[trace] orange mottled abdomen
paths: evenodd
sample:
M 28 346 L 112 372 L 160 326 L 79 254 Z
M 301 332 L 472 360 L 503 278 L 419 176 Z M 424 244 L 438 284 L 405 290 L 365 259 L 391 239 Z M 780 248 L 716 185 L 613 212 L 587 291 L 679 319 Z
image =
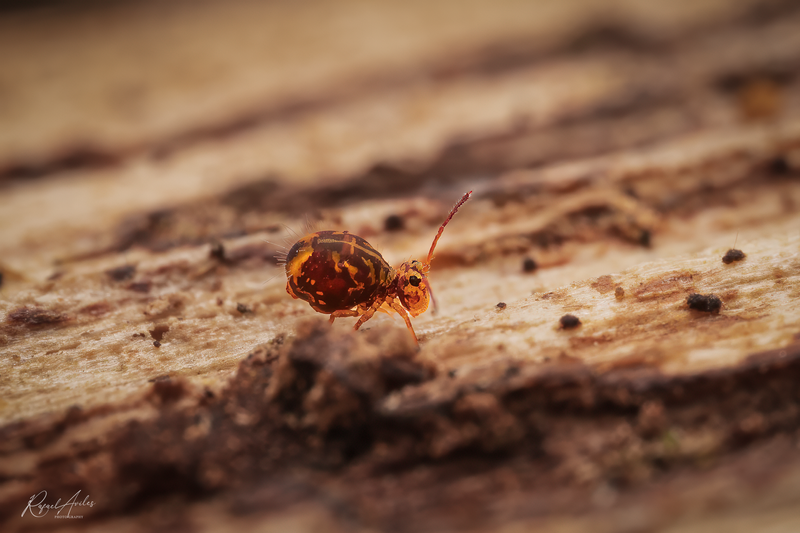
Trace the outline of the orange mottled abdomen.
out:
M 290 248 L 286 258 L 287 292 L 293 297 L 306 301 L 317 311 L 323 313 L 351 309 L 359 305 L 369 305 L 379 298 L 385 297 L 395 272 L 375 249 L 362 238 L 347 232 L 331 231 L 321 231 L 304 236 Z

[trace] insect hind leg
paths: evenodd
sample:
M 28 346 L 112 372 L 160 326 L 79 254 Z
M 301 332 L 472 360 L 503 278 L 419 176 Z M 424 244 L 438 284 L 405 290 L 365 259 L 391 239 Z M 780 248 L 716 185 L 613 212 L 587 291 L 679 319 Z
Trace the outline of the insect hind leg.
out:
M 336 318 L 347 317 L 353 317 L 358 316 L 362 313 L 356 310 L 338 310 L 330 314 L 330 319 L 329 321 L 331 325 Z

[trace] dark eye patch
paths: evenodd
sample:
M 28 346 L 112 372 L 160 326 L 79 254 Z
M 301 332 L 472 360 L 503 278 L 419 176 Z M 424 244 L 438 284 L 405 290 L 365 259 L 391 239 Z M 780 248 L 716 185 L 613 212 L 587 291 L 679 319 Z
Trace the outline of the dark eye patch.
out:
M 409 282 L 411 285 L 416 287 L 420 285 L 421 280 L 422 279 L 416 276 L 410 276 L 409 278 Z

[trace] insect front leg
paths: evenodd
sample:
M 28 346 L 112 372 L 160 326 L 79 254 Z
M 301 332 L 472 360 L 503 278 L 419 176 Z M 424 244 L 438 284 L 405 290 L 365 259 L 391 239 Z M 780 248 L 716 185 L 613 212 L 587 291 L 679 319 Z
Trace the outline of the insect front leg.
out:
M 330 324 L 333 324 L 335 318 L 344 317 L 353 317 L 358 316 L 361 314 L 358 310 L 354 310 L 337 310 L 330 314 Z
M 405 308 L 395 299 L 392 299 L 390 306 L 403 318 L 407 326 L 411 333 L 417 347 L 419 350 L 419 343 L 407 312 Z

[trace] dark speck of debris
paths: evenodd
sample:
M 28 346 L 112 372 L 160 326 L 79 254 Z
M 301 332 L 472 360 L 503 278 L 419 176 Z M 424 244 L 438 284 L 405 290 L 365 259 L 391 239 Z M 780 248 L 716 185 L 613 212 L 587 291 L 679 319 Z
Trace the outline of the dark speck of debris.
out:
M 246 305 L 241 303 L 237 303 L 237 311 L 242 314 L 252 312 L 252 310 Z
M 154 341 L 153 344 L 157 348 L 161 346 L 161 342 L 159 341 Z
M 384 222 L 384 227 L 386 231 L 399 231 L 405 228 L 405 223 L 404 219 L 399 215 L 394 214 L 387 216 Z
M 142 337 L 140 338 L 145 338 L 146 336 L 144 333 L 138 332 L 132 335 L 133 338 Z
M 225 249 L 224 245 L 220 242 L 216 242 L 211 245 L 210 254 L 209 252 L 210 257 L 223 261 L 225 260 Z
M 713 313 L 718 313 L 721 308 L 722 302 L 719 297 L 713 294 L 708 295 L 704 295 L 693 293 L 687 299 L 688 306 L 692 309 L 699 311 Z
M 523 272 L 527 273 L 534 272 L 539 267 L 535 260 L 527 256 L 523 261 L 522 266 Z
M 132 278 L 136 271 L 136 265 L 124 265 L 105 271 L 105 272 L 112 280 L 117 281 L 124 281 Z
M 499 310 L 502 310 L 506 308 L 507 306 L 507 304 L 503 302 L 498 302 L 500 303 L 496 304 L 496 308 Z
M 740 250 L 736 249 L 729 249 L 722 258 L 722 263 L 729 264 L 733 262 L 743 260 L 746 256 L 746 254 Z
M 580 326 L 581 322 L 579 318 L 571 314 L 564 314 L 560 319 L 560 324 L 562 329 L 571 329 Z
M 615 290 L 615 298 L 620 299 L 624 298 L 625 293 L 624 289 L 620 286 L 617 286 Z

